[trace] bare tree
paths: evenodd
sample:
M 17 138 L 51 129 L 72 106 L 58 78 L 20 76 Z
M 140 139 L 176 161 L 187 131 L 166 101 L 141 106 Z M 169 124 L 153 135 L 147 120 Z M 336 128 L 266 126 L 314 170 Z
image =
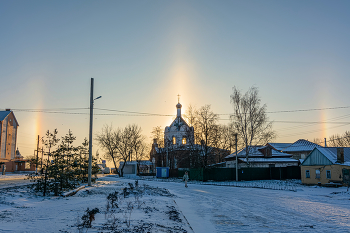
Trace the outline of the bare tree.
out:
M 99 145 L 105 153 L 104 156 L 106 159 L 112 161 L 114 165 L 115 169 L 116 173 L 117 172 L 119 176 L 120 174 L 118 170 L 117 162 L 119 161 L 119 157 L 118 152 L 116 146 L 116 142 L 115 133 L 112 128 L 112 126 L 105 125 L 101 132 L 97 135 L 96 140 L 97 140 Z
M 126 126 L 124 129 L 118 128 L 117 130 L 113 131 L 111 127 L 106 126 L 102 133 L 97 136 L 97 140 L 102 148 L 107 152 L 106 154 L 107 158 L 112 158 L 115 167 L 119 175 L 123 177 L 123 170 L 127 162 L 132 160 L 132 156 L 139 144 L 143 143 L 144 137 L 141 133 L 142 131 L 140 127 L 134 124 Z M 124 162 L 120 168 L 118 172 L 116 162 Z
M 203 168 L 207 166 L 209 161 L 212 161 L 212 146 L 215 146 L 215 142 L 217 139 L 216 135 L 217 133 L 218 127 L 218 123 L 217 123 L 219 118 L 217 114 L 214 113 L 211 109 L 210 105 L 206 105 L 197 110 L 196 112 L 195 131 L 195 135 L 196 141 L 200 141 L 203 149 L 202 164 Z
M 191 127 L 191 126 L 195 126 L 197 119 L 196 112 L 197 112 L 196 108 L 192 105 L 190 104 L 187 109 L 186 114 L 185 112 L 184 117 L 188 125 Z
M 135 144 L 134 145 L 134 152 L 135 160 L 137 163 L 137 171 L 138 175 L 140 173 L 140 169 L 141 161 L 147 159 L 149 154 L 148 154 L 150 150 L 149 144 L 148 144 L 143 141 L 139 140 L 139 142 Z
M 321 145 L 325 142 L 320 138 L 314 138 L 312 142 L 319 145 Z
M 231 153 L 235 148 L 235 130 L 232 123 L 230 123 L 226 125 L 220 125 L 220 132 L 221 130 L 218 146 L 218 148 L 221 148 L 230 152 Z M 223 159 L 222 157 L 221 159 Z
M 160 126 L 156 126 L 156 128 L 155 126 L 151 132 L 151 139 L 156 139 L 158 146 L 159 147 L 164 147 L 164 129 Z
M 233 104 L 234 113 L 231 117 L 233 127 L 237 133 L 242 146 L 245 148 L 247 162 L 249 166 L 249 155 L 251 146 L 264 144 L 275 137 L 275 133 L 272 129 L 272 122 L 269 122 L 266 112 L 267 105 L 265 104 L 261 106 L 261 100 L 258 94 L 258 90 L 256 87 L 252 87 L 244 94 L 239 90 L 235 87 L 233 87 L 233 92 L 230 97 L 232 106 Z
M 350 145 L 350 131 L 346 131 L 343 135 L 335 134 L 330 136 L 328 141 L 327 142 L 328 145 L 326 146 L 335 147 L 349 147 Z

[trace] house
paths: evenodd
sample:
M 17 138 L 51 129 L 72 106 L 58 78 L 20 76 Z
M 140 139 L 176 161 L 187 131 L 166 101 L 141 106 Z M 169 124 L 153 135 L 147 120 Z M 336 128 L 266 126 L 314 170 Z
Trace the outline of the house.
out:
M 4 111 L 0 111 L 0 166 L 8 172 L 27 171 L 35 171 L 35 165 L 31 164 L 29 160 L 23 158 L 18 149 L 18 147 L 16 151 L 17 143 L 17 130 L 19 125 L 14 114 L 9 108 Z
M 304 162 L 303 161 L 311 151 L 313 151 L 314 148 L 321 148 L 323 147 L 319 145 L 304 139 L 299 139 L 299 140 L 293 143 L 284 149 L 283 148 L 282 152 L 290 154 L 292 154 L 292 158 L 295 159 L 300 160 L 300 163 Z
M 15 158 L 10 160 L 10 161 L 4 163 L 6 166 L 6 172 L 25 172 L 34 171 L 36 170 L 36 166 L 30 162 L 30 160 L 24 158 L 20 153 L 18 149 L 16 151 Z
M 12 159 L 15 159 L 16 150 L 17 138 L 17 129 L 19 125 L 14 115 L 13 111 L 9 110 L 11 109 L 7 109 L 4 111 L 0 111 L 0 163 L 3 163 L 8 162 Z
M 262 168 L 277 167 L 281 167 L 298 166 L 298 160 L 292 158 L 291 154 L 284 153 L 277 150 L 273 148 L 269 145 L 265 146 L 248 146 L 249 154 L 247 161 L 246 154 L 246 147 L 238 151 L 237 152 L 238 167 L 239 169 L 248 167 L 253 168 Z M 233 153 L 225 157 L 226 167 L 231 168 L 236 168 L 236 153 Z
M 303 184 L 314 185 L 318 184 L 325 185 L 329 185 L 343 183 L 344 173 L 349 171 L 350 167 L 350 147 L 343 148 L 331 147 L 315 147 L 312 151 L 303 162 L 301 165 L 301 179 Z
M 190 127 L 182 117 L 181 112 L 182 105 L 178 102 L 176 106 L 177 110 L 177 115 L 173 122 L 169 126 L 165 127 L 164 134 L 164 147 L 159 147 L 156 140 L 154 140 L 150 154 L 150 161 L 154 161 L 156 167 L 169 167 L 170 169 L 187 168 L 194 168 L 203 166 L 202 159 L 205 155 L 207 165 L 214 164 L 222 162 L 224 157 L 228 155 L 229 151 L 218 148 L 208 146 L 203 143 L 199 144 L 195 144 L 194 139 L 194 127 Z

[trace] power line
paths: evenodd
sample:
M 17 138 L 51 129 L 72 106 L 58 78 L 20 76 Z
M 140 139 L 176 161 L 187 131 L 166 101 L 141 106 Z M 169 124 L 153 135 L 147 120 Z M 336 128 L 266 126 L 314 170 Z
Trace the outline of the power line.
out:
M 53 113 L 74 114 L 89 114 L 87 113 L 70 113 L 64 112 L 62 111 L 81 110 L 87 110 L 90 108 L 52 108 L 50 109 L 13 109 L 11 110 L 30 112 L 38 112 Z M 350 108 L 350 106 L 341 106 L 337 107 L 319 108 L 305 109 L 287 110 L 273 111 L 265 112 L 268 113 L 285 113 L 300 112 L 317 111 L 326 110 L 345 109 Z M 124 113 L 137 114 L 133 116 L 174 116 L 174 114 L 168 114 L 150 113 L 134 111 L 129 111 L 112 109 L 96 108 L 95 109 L 97 110 L 108 111 Z M 235 115 L 231 113 L 226 113 L 224 114 L 215 114 L 218 115 Z M 103 115 L 107 115 L 105 114 L 100 114 Z
M 325 129 L 320 129 L 316 130 L 309 131 L 302 133 L 288 134 L 290 135 L 278 136 L 282 138 L 285 137 L 289 137 L 301 135 L 308 134 L 316 132 L 322 131 Z M 350 123 L 346 124 L 345 124 L 338 126 L 326 128 L 329 129 L 338 128 L 344 126 L 349 125 Z
M 265 112 L 268 113 L 283 113 L 298 112 L 315 111 L 327 110 L 342 109 L 350 108 L 350 106 L 343 106 L 339 107 L 335 107 L 321 108 L 307 109 L 291 110 L 274 111 L 270 112 Z
M 126 113 L 135 114 L 139 114 L 136 116 L 145 116 L 143 115 L 152 116 L 174 116 L 174 114 L 166 114 L 150 113 L 139 112 L 133 111 L 117 110 L 109 109 L 97 108 L 93 108 L 97 110 L 109 111 L 118 112 Z

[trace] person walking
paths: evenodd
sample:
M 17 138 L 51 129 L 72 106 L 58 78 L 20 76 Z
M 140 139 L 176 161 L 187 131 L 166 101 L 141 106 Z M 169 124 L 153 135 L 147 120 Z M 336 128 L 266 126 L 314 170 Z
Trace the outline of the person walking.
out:
M 188 172 L 186 171 L 183 177 L 183 179 L 185 182 L 185 187 L 187 188 L 188 187 L 187 182 L 189 178 L 188 176 Z

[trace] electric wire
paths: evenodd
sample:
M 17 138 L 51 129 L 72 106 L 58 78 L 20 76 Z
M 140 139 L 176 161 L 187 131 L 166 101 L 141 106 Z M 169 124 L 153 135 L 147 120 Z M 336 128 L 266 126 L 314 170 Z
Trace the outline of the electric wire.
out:
M 87 110 L 90 108 L 52 108 L 50 109 L 11 109 L 14 110 L 18 111 L 35 112 L 58 113 L 66 113 L 62 111 L 79 110 Z M 326 110 L 345 109 L 350 108 L 350 106 L 341 106 L 337 107 L 317 108 L 305 109 L 287 110 L 271 111 L 265 112 L 268 113 L 285 113 L 302 112 L 317 111 Z M 165 114 L 153 113 L 149 113 L 134 111 L 130 111 L 111 109 L 99 108 L 95 108 L 93 109 L 104 111 L 109 111 L 125 113 L 136 114 L 138 114 L 134 116 L 149 116 L 147 115 L 154 116 L 175 116 L 172 114 Z M 218 115 L 234 115 L 231 113 L 226 113 L 224 114 L 215 114 Z M 72 114 L 90 114 L 88 113 L 69 113 Z

